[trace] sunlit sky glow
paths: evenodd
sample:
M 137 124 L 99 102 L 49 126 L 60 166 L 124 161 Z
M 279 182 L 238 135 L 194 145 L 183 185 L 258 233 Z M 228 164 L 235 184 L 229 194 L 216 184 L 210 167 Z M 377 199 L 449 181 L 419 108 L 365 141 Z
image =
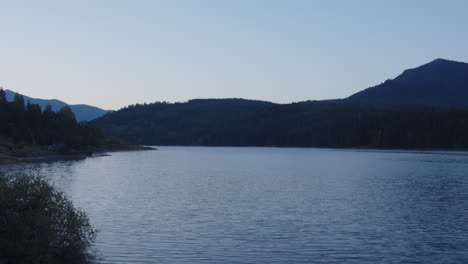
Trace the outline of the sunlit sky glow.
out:
M 117 109 L 129 104 L 159 101 L 184 101 L 194 98 L 221 98 L 230 97 L 266 100 L 281 103 L 297 101 L 347 97 L 353 93 L 399 75 L 404 69 L 415 67 L 439 57 L 468 62 L 468 0 L 450 1 L 407 0 L 391 1 L 361 0 L 352 1 L 316 0 L 188 0 L 146 1 L 86 0 L 74 1 L 58 0 L 16 1 L 0 1 L 0 86 L 37 98 L 56 98 L 72 104 L 84 103 L 108 109 Z

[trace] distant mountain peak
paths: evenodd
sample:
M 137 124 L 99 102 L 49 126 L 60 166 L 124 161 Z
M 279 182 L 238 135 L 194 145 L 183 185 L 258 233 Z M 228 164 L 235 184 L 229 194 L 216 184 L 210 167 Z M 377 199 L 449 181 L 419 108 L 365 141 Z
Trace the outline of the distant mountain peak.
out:
M 454 62 L 454 61 L 446 59 L 441 58 L 437 58 L 435 59 L 428 64 L 444 63 L 447 63 Z
M 347 103 L 370 104 L 418 105 L 445 106 L 468 106 L 468 63 L 438 58 L 428 63 L 415 68 L 406 70 L 401 74 L 392 80 L 387 81 L 379 85 L 366 89 L 342 100 Z
M 468 66 L 468 63 L 451 60 L 440 58 L 438 58 L 434 60 L 428 63 L 427 63 L 415 68 L 414 69 L 423 69 L 428 68 L 438 70 L 439 68 L 452 69 L 452 67 L 459 67 Z M 412 70 L 414 70 L 413 69 L 409 69 Z
M 110 111 L 105 110 L 92 106 L 80 104 L 78 105 L 70 105 L 62 101 L 55 99 L 43 99 L 33 98 L 23 95 L 25 104 L 29 103 L 36 104 L 40 105 L 43 110 L 47 105 L 51 106 L 53 111 L 57 111 L 61 108 L 65 106 L 70 106 L 71 109 L 75 114 L 77 121 L 89 121 L 100 117 L 104 115 Z M 6 96 L 8 101 L 12 101 L 16 92 L 7 89 L 5 90 Z
M 468 64 L 468 63 L 452 60 L 440 58 L 438 58 L 428 63 L 429 64 Z
M 403 80 L 409 78 L 407 77 L 414 78 L 420 78 L 425 75 L 425 78 L 434 77 L 434 75 L 441 76 L 444 78 L 453 78 L 453 76 L 449 76 L 453 73 L 463 70 L 467 69 L 468 63 L 461 62 L 439 58 L 415 68 L 405 70 L 401 75 L 397 76 L 394 80 Z

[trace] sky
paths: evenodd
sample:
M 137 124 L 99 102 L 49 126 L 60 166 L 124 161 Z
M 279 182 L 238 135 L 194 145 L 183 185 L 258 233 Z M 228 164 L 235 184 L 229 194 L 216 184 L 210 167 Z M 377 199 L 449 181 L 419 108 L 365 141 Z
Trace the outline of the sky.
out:
M 432 0 L 341 0 L 168 0 L 164 1 L 74 0 L 0 1 L 0 86 L 33 97 L 47 99 L 56 98 L 71 104 L 85 103 L 107 109 L 118 109 L 130 104 L 160 101 L 178 102 L 196 98 L 245 98 L 285 103 L 346 97 L 356 92 L 395 77 L 407 68 L 413 68 L 438 58 L 468 62 L 468 0 Z

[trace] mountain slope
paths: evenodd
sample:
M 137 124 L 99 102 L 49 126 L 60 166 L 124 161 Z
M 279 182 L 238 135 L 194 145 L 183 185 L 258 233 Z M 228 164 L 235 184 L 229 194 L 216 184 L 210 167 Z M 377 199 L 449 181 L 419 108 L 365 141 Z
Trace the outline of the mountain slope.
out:
M 109 134 L 136 144 L 155 145 L 241 146 L 328 147 L 402 148 L 411 149 L 468 149 L 468 110 L 460 109 L 406 106 L 362 105 L 336 103 L 306 102 L 280 105 L 271 103 L 240 100 L 213 99 L 209 100 L 198 100 L 175 104 L 161 103 L 133 106 L 113 112 L 91 122 L 93 124 L 101 127 Z
M 468 109 L 454 109 L 438 106 L 468 106 L 468 64 L 438 59 L 420 67 L 406 71 L 396 78 L 375 87 L 369 88 L 346 99 L 285 104 L 276 104 L 267 102 L 238 99 L 204 99 L 192 100 L 185 103 L 159 103 L 131 106 L 96 119 L 92 123 L 103 128 L 110 134 L 136 144 L 159 145 L 251 146 L 347 147 L 396 148 L 468 149 Z
M 30 103 L 40 105 L 43 110 L 47 105 L 51 105 L 53 111 L 57 112 L 61 108 L 65 106 L 70 106 L 76 117 L 77 121 L 89 121 L 100 117 L 104 115 L 110 111 L 104 110 L 97 107 L 82 104 L 76 105 L 69 105 L 66 103 L 59 100 L 53 99 L 41 99 L 33 98 L 23 95 L 26 104 L 29 100 Z M 8 101 L 13 101 L 14 96 L 16 93 L 10 90 L 4 90 Z
M 429 63 L 416 68 L 407 70 L 393 80 L 388 80 L 381 84 L 361 91 L 343 100 L 344 103 L 365 104 L 382 104 L 405 105 L 447 106 L 468 106 L 468 63 L 457 62 L 441 59 L 437 59 Z
M 211 136 L 220 129 L 228 127 L 240 121 L 245 119 L 250 115 L 262 109 L 268 108 L 276 104 L 268 102 L 239 99 L 197 99 L 182 103 L 163 103 L 157 102 L 152 104 L 138 105 L 134 105 L 108 114 L 91 122 L 103 128 L 114 136 L 123 139 L 133 142 L 138 142 L 146 144 L 180 145 L 203 144 L 204 139 Z

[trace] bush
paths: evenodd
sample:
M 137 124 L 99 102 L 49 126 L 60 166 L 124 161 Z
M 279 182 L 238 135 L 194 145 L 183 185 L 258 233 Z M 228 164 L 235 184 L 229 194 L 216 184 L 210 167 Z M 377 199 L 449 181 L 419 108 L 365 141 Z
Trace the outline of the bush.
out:
M 0 175 L 0 264 L 8 264 L 12 263 L 19 264 L 40 263 L 55 264 L 68 263 L 73 264 L 94 263 L 96 259 L 96 254 L 94 250 L 95 230 L 91 225 L 87 216 L 83 211 L 75 209 L 71 201 L 66 198 L 64 194 L 56 190 L 43 179 L 34 176 L 24 175 Z

